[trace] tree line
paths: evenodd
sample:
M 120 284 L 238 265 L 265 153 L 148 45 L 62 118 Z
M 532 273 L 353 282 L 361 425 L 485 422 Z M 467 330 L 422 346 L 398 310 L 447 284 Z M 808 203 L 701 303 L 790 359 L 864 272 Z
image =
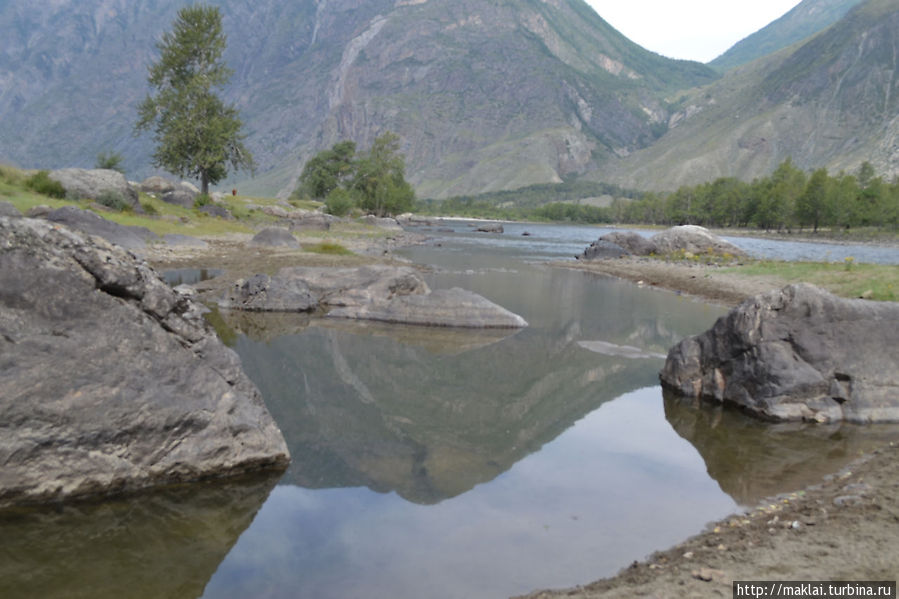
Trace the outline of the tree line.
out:
M 669 194 L 647 193 L 638 200 L 630 202 L 615 201 L 608 209 L 609 222 L 621 222 L 670 225 L 693 224 L 714 227 L 749 227 L 775 231 L 811 229 L 817 232 L 818 228 L 843 229 L 862 226 L 897 229 L 899 225 L 899 179 L 888 182 L 876 174 L 871 164 L 865 161 L 854 174 L 840 173 L 832 176 L 824 167 L 807 174 L 786 158 L 770 176 L 747 183 L 730 176 L 694 186 L 684 186 Z

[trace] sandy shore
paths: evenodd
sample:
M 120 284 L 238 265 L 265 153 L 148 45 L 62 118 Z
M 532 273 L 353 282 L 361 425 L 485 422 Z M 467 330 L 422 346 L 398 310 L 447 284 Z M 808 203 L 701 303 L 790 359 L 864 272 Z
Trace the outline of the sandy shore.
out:
M 790 580 L 899 580 L 899 424 L 895 442 L 855 461 L 843 471 L 828 476 L 819 484 L 765 500 L 755 509 L 709 524 L 705 531 L 674 547 L 657 553 L 622 570 L 618 575 L 572 589 L 534 592 L 526 599 L 548 599 L 558 597 L 581 599 L 683 598 L 732 597 L 732 581 Z M 689 294 L 731 307 L 751 295 L 784 285 L 779 279 L 724 273 L 714 266 L 671 263 L 652 259 L 631 258 L 627 259 L 556 264 Z

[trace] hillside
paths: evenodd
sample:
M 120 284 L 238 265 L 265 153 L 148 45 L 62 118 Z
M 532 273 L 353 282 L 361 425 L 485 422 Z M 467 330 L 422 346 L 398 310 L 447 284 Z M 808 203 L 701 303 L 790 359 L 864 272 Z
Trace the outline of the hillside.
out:
M 683 184 L 693 184 L 724 176 L 735 176 L 747 180 L 771 173 L 778 163 L 790 156 L 799 168 L 810 169 L 824 166 L 833 171 L 853 171 L 866 160 L 888 179 L 899 174 L 899 100 L 896 32 L 899 28 L 899 0 L 869 0 L 853 9 L 836 24 L 800 45 L 731 70 L 719 81 L 687 93 L 682 99 L 685 109 L 675 116 L 667 133 L 654 145 L 614 163 L 608 163 L 590 177 L 624 186 L 646 189 L 672 189 Z
M 780 18 L 740 41 L 724 53 L 709 63 L 710 66 L 722 72 L 734 67 L 774 53 L 801 41 L 825 29 L 842 18 L 853 7 L 862 0 L 804 0 Z
M 251 4 L 227 0 L 220 3 L 229 44 L 225 59 L 236 71 L 225 97 L 240 108 L 250 148 L 259 164 L 257 181 L 241 186 L 249 192 L 289 191 L 306 157 L 340 139 L 354 139 L 362 148 L 386 129 L 401 135 L 410 179 L 424 198 L 502 189 L 561 180 L 563 174 L 587 172 L 605 161 L 648 146 L 664 133 L 673 109 L 663 99 L 675 89 L 711 82 L 717 75 L 703 64 L 665 59 L 630 42 L 600 18 L 581 0 L 306 0 L 290 3 L 262 0 Z M 31 167 L 91 166 L 99 151 L 120 151 L 132 179 L 149 175 L 150 139 L 132 137 L 137 105 L 146 93 L 146 66 L 155 56 L 154 40 L 169 27 L 181 1 L 129 3 L 124 0 L 66 0 L 36 5 L 25 0 L 8 0 L 0 10 L 0 53 L 0 160 Z

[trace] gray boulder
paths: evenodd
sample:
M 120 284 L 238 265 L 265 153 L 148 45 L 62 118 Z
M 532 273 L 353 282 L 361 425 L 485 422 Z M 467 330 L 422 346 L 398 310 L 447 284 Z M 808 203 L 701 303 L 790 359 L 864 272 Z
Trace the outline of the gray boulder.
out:
M 186 208 L 193 208 L 196 194 L 184 188 L 177 187 L 162 194 L 161 198 L 164 202 Z
M 40 220 L 0 218 L 0 384 L 0 422 L 5 423 L 0 442 L 0 506 L 115 494 L 167 484 L 287 465 L 288 448 L 255 387 L 242 371 L 238 355 L 224 346 L 203 318 L 197 305 L 165 284 L 152 269 L 126 252 L 103 241 Z
M 144 180 L 140 185 L 140 189 L 145 193 L 151 193 L 160 196 L 175 189 L 177 184 L 161 176 L 151 176 Z
M 290 231 L 325 231 L 330 230 L 332 222 L 340 220 L 331 215 L 320 213 L 309 213 L 300 214 L 290 219 Z
M 735 405 L 764 419 L 785 420 L 875 422 L 899 420 L 899 305 L 895 303 L 840 299 L 811 285 L 797 284 L 748 299 L 721 318 L 705 333 L 682 341 L 670 350 L 660 378 L 664 386 L 680 394 Z
M 599 240 L 610 242 L 623 248 L 632 255 L 641 256 L 646 256 L 656 252 L 656 247 L 653 242 L 639 234 L 631 231 L 625 232 L 619 232 L 617 231 L 601 236 Z
M 12 218 L 21 217 L 22 215 L 16 207 L 10 202 L 4 201 L 0 201 L 0 216 L 10 217 Z
M 257 247 L 282 247 L 298 249 L 300 245 L 298 241 L 287 229 L 276 227 L 269 227 L 257 233 L 248 244 Z
M 64 206 L 50 212 L 44 216 L 46 220 L 64 225 L 72 229 L 101 237 L 110 242 L 131 250 L 139 250 L 144 248 L 148 241 L 156 240 L 157 236 L 145 227 L 125 226 L 105 219 L 90 211 L 71 206 Z
M 403 230 L 396 218 L 381 218 L 374 215 L 366 215 L 360 220 L 365 224 L 393 231 L 401 231 Z
M 745 254 L 741 249 L 713 234 L 703 227 L 694 225 L 675 226 L 654 236 L 650 239 L 658 254 L 667 254 L 679 251 L 688 252 L 694 254 L 710 254 L 721 256 L 726 254 L 732 256 L 744 256 Z
M 370 265 L 359 267 L 335 268 L 309 267 L 287 267 L 280 269 L 277 276 L 303 280 L 323 307 L 357 307 L 377 302 L 382 302 L 399 295 L 425 294 L 430 292 L 429 288 L 413 268 L 384 265 Z
M 273 277 L 263 274 L 257 274 L 246 280 L 239 280 L 219 301 L 219 308 L 234 309 L 257 312 L 303 312 L 315 310 L 318 306 L 318 298 L 312 294 L 307 284 L 300 278 L 279 276 Z
M 586 248 L 582 254 L 575 258 L 581 260 L 611 259 L 620 258 L 631 254 L 622 247 L 612 242 L 599 239 Z
M 51 171 L 49 177 L 62 185 L 68 194 L 78 199 L 86 199 L 95 200 L 103 194 L 112 193 L 120 197 L 136 211 L 141 211 L 138 194 L 130 185 L 124 175 L 118 171 L 106 169 L 89 169 L 68 168 Z
M 232 219 L 233 217 L 229 210 L 222 205 L 214 204 L 208 204 L 199 208 L 199 211 L 208 215 L 220 218 L 228 219 Z

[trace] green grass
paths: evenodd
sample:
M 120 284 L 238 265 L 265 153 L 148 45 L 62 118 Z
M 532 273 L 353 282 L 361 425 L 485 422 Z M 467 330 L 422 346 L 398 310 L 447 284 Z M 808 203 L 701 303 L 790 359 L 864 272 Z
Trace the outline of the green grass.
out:
M 783 278 L 787 283 L 800 282 L 810 283 L 826 289 L 839 296 L 851 298 L 865 297 L 869 299 L 881 301 L 899 301 L 899 266 L 893 265 L 861 264 L 848 260 L 843 263 L 795 262 L 769 261 L 765 260 L 725 269 L 720 272 L 732 272 L 740 275 L 753 276 L 771 276 Z
M 315 244 L 307 245 L 303 246 L 304 251 L 315 253 L 331 255 L 353 255 L 353 252 L 336 242 L 326 240 Z

